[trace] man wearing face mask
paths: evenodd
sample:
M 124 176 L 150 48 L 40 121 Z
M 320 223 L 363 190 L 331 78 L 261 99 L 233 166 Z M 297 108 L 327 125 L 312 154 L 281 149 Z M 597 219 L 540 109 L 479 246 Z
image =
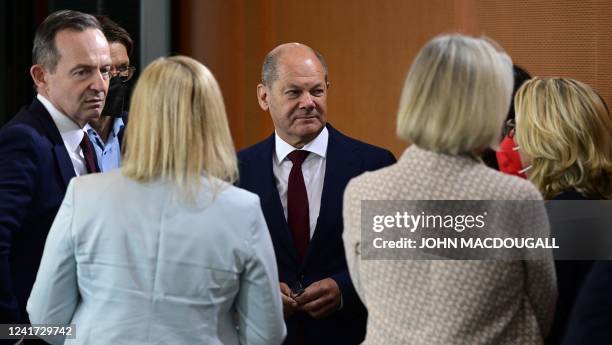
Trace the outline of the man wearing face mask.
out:
M 29 323 L 25 308 L 40 262 L 47 234 L 65 194 L 68 183 L 72 177 L 98 171 L 93 148 L 83 129 L 86 123 L 99 117 L 103 109 L 109 83 L 111 60 L 109 46 L 95 17 L 75 11 L 63 10 L 49 15 L 38 28 L 34 40 L 32 55 L 33 61 L 30 73 L 36 87 L 37 95 L 29 106 L 23 108 L 0 131 L 0 323 Z
M 99 167 L 102 172 L 108 171 L 118 168 L 121 163 L 121 146 L 125 125 L 127 121 L 127 99 L 129 91 L 128 82 L 133 76 L 135 68 L 129 64 L 133 48 L 133 41 L 127 31 L 106 16 L 96 16 L 102 28 L 104 34 L 109 44 L 112 63 L 109 89 L 104 109 L 100 118 L 91 120 L 86 127 L 87 133 L 95 149 Z
M 514 102 L 514 97 L 519 88 L 527 81 L 531 78 L 530 74 L 523 68 L 514 63 L 513 68 L 514 87 L 513 85 L 512 99 L 505 123 L 503 137 L 499 145 L 499 148 L 496 152 L 491 149 L 486 149 L 482 155 L 482 159 L 487 166 L 505 173 L 523 178 L 527 178 L 525 173 L 530 167 L 523 167 L 521 158 L 518 151 L 517 146 L 514 140 L 515 115 Z

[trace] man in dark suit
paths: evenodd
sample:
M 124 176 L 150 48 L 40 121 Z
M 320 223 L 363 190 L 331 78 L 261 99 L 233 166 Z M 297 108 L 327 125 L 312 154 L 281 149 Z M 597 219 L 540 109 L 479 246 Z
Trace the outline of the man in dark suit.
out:
M 48 231 L 64 196 L 69 180 L 74 176 L 97 171 L 95 155 L 83 127 L 89 120 L 100 116 L 107 92 L 111 60 L 108 44 L 96 19 L 89 15 L 74 11 L 59 11 L 48 16 L 39 27 L 34 40 L 33 55 L 33 65 L 30 71 L 38 93 L 32 104 L 20 110 L 18 114 L 0 130 L 0 323 L 28 323 L 25 307 L 38 269 Z
M 561 345 L 579 345 L 583 344 L 596 345 L 607 345 L 612 343 L 612 261 L 597 261 L 586 278 L 574 305 L 567 326 L 564 340 Z
M 374 170 L 394 163 L 395 159 L 390 152 L 345 136 L 326 123 L 326 101 L 329 84 L 327 77 L 327 66 L 322 56 L 311 48 L 296 42 L 278 46 L 266 56 L 262 70 L 262 83 L 257 86 L 258 101 L 264 112 L 269 110 L 276 132 L 263 141 L 239 152 L 240 186 L 259 195 L 266 220 L 273 242 L 279 271 L 280 285 L 288 334 L 285 344 L 359 344 L 364 338 L 367 314 L 354 289 L 347 268 L 342 241 L 342 200 L 345 187 L 350 179 L 368 170 Z

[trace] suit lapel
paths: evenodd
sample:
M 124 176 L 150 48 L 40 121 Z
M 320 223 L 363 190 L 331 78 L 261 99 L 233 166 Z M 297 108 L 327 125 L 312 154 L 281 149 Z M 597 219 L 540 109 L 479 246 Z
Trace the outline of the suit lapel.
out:
M 267 139 L 265 144 L 256 159 L 249 164 L 254 164 L 254 168 L 249 170 L 261 174 L 256 180 L 255 192 L 260 196 L 262 207 L 272 238 L 278 239 L 280 244 L 292 260 L 298 263 L 298 255 L 285 217 L 284 212 L 277 188 L 272 166 L 272 162 L 274 151 L 275 141 L 274 134 Z
M 360 161 L 354 152 L 353 148 L 344 139 L 341 134 L 328 124 L 327 126 L 329 133 L 328 145 L 326 157 L 326 164 L 323 188 L 321 199 L 321 205 L 314 233 L 304 259 L 305 265 L 309 260 L 311 253 L 316 253 L 320 245 L 324 245 L 329 233 L 338 231 L 342 229 L 342 202 L 344 190 L 349 180 L 360 173 Z
M 71 178 L 76 176 L 73 165 L 60 134 L 58 129 L 50 115 L 39 100 L 35 98 L 30 107 L 30 112 L 36 116 L 39 121 L 41 126 L 53 145 L 53 154 L 54 154 L 57 166 L 61 174 L 65 187 L 67 187 Z
M 70 179 L 76 176 L 72 162 L 63 143 L 61 144 L 55 144 L 53 148 L 54 155 L 56 159 L 56 162 L 60 171 L 65 187 L 67 187 Z

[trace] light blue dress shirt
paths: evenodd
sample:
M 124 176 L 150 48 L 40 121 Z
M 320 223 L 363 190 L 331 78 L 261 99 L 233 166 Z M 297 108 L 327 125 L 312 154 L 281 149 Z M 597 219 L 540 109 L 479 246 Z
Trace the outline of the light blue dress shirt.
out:
M 118 134 L 124 127 L 124 122 L 120 117 L 114 119 L 113 127 L 109 135 L 108 141 L 105 143 L 97 132 L 90 125 L 86 125 L 85 129 L 86 129 L 88 136 L 94 147 L 96 154 L 99 168 L 101 172 L 106 172 L 118 168 L 121 163 L 121 149 Z

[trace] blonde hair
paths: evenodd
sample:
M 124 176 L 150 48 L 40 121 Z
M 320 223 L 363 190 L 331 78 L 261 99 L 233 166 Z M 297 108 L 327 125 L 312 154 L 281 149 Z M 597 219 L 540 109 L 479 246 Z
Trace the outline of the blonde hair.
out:
M 612 120 L 605 104 L 596 92 L 589 86 L 576 80 L 559 78 L 541 79 L 536 77 L 523 85 L 518 91 L 515 99 L 516 121 L 516 141 L 524 152 L 532 158 L 532 167 L 529 177 L 547 199 L 569 189 L 574 189 L 590 198 L 607 199 L 612 196 Z
M 474 38 L 456 34 L 438 36 L 426 44 L 417 55 L 407 76 L 401 97 L 397 120 L 397 136 L 424 149 L 453 154 L 471 154 L 488 147 L 497 148 L 504 120 L 509 108 L 513 85 L 512 61 L 505 53 L 498 51 L 496 43 L 484 38 Z
M 193 197 L 198 193 L 202 176 L 207 175 L 232 183 L 237 179 L 237 160 L 228 125 L 224 103 L 219 86 L 211 72 L 202 64 L 191 58 L 183 56 L 156 59 L 144 70 L 137 83 L 133 93 L 130 109 L 130 119 L 126 131 L 125 156 L 123 166 L 123 174 L 137 181 L 148 182 L 160 177 L 170 180 L 188 196 Z

